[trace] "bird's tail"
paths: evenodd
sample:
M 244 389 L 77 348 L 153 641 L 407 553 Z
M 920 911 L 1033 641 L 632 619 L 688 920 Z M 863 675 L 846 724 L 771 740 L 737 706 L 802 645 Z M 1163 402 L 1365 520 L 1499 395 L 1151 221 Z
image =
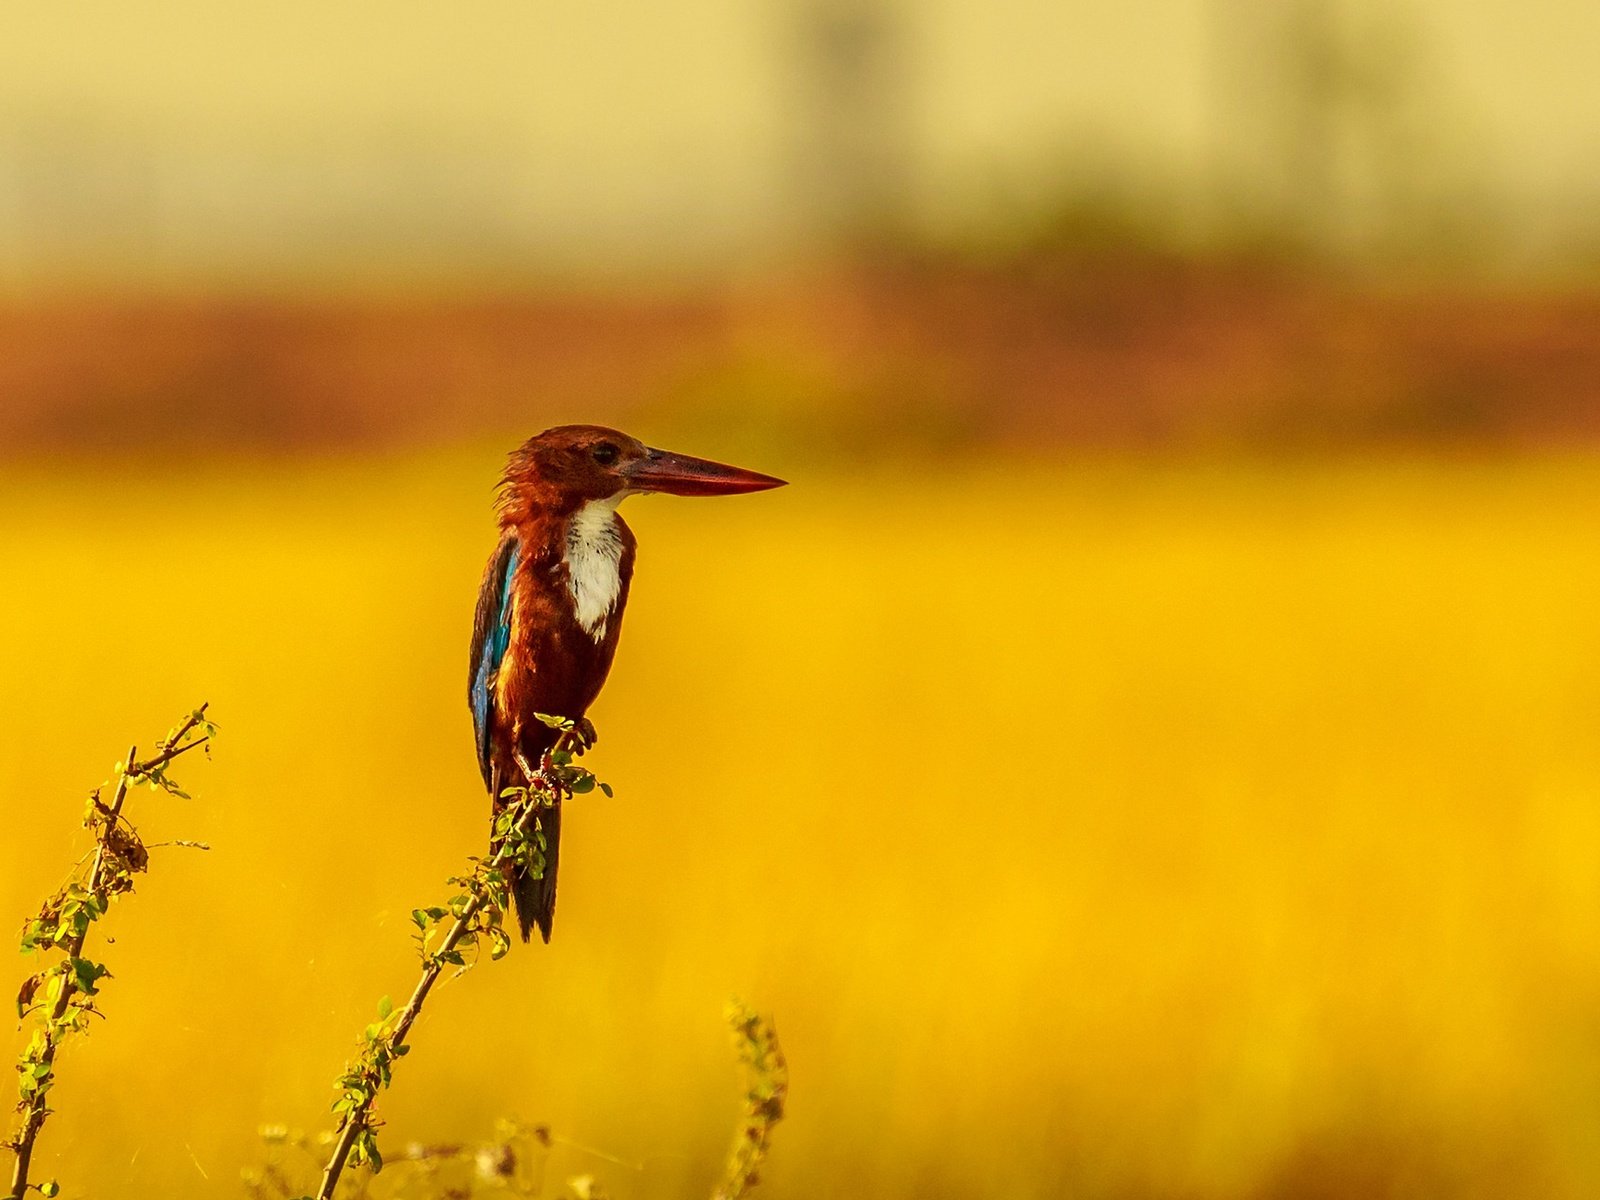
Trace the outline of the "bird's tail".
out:
M 544 942 L 548 943 L 551 936 L 555 903 L 560 831 L 560 809 L 559 803 L 539 810 L 537 832 L 543 839 L 543 870 L 537 873 L 524 867 L 511 873 L 509 882 L 522 939 L 528 943 L 533 927 L 538 926 Z M 500 795 L 507 779 L 521 776 L 496 765 L 491 770 L 491 794 L 494 798 L 493 807 L 497 815 L 501 810 Z M 498 850 L 498 839 L 491 839 L 491 854 Z
M 512 890 L 523 942 L 530 941 L 532 929 L 537 926 L 545 943 L 549 942 L 553 925 L 560 833 L 560 808 L 558 804 L 541 810 L 538 817 L 539 827 L 544 839 L 544 863 L 542 875 L 536 875 L 526 868 L 521 868 L 512 880 Z

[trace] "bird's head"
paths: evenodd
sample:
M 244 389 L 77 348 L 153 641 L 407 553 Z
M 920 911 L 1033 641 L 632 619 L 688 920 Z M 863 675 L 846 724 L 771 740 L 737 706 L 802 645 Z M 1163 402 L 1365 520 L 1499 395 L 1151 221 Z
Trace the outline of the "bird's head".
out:
M 511 454 L 502 486 L 507 507 L 537 504 L 562 510 L 574 508 L 587 502 L 621 498 L 628 494 L 657 492 L 688 496 L 726 495 L 760 491 L 785 485 L 783 480 L 744 469 L 650 447 L 616 430 L 590 424 L 553 427 L 531 438 Z

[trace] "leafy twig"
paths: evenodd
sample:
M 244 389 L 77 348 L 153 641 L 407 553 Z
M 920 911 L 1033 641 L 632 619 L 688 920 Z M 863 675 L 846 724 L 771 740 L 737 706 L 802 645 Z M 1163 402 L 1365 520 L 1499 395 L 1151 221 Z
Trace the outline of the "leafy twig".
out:
M 125 761 L 116 765 L 116 788 L 110 805 L 103 804 L 99 788 L 89 796 L 84 824 L 95 836 L 96 848 L 85 878 L 82 859 L 66 883 L 44 902 L 37 915 L 25 925 L 21 942 L 24 953 L 59 950 L 62 959 L 26 977 L 17 995 L 18 1018 L 38 1013 L 36 1028 L 18 1063 L 21 1122 L 6 1146 L 14 1151 L 15 1162 L 8 1200 L 22 1200 L 31 1188 L 47 1198 L 59 1194 L 55 1180 L 34 1184 L 29 1179 L 33 1150 L 50 1110 L 47 1101 L 59 1047 L 67 1036 L 84 1031 L 90 1016 L 99 1014 L 93 999 L 110 970 L 82 955 L 90 926 L 106 914 L 112 897 L 133 890 L 133 876 L 148 869 L 148 848 L 122 813 L 130 786 L 140 782 L 186 799 L 187 795 L 166 773 L 172 761 L 196 747 L 208 746 L 216 732 L 203 704 L 157 744 L 157 754 L 141 762 L 132 746 Z
M 589 792 L 597 785 L 593 775 L 572 762 L 588 743 L 583 731 L 571 720 L 540 717 L 560 735 L 525 788 L 506 789 L 495 821 L 492 856 L 474 859 L 471 873 L 448 880 L 461 890 L 444 906 L 413 910 L 423 969 L 406 1005 L 395 1011 L 387 997 L 379 1003 L 378 1020 L 365 1028 L 362 1051 L 336 1083 L 339 1093 L 332 1110 L 340 1116 L 335 1144 L 323 1174 L 316 1200 L 330 1200 L 347 1163 L 382 1169 L 373 1108 L 378 1092 L 390 1085 L 394 1062 L 410 1050 L 405 1040 L 432 989 L 448 966 L 456 966 L 458 975 L 475 963 L 482 941 L 488 941 L 491 960 L 503 957 L 512 943 L 501 922 L 509 904 L 510 879 L 524 869 L 539 878 L 544 868 L 545 837 L 539 826 L 539 813 L 574 795 Z M 475 951 L 470 963 L 463 951 Z
M 713 1200 L 738 1200 L 759 1183 L 759 1169 L 768 1152 L 772 1130 L 783 1117 L 788 1088 L 788 1068 L 772 1023 L 735 999 L 729 1003 L 726 1016 L 733 1031 L 738 1055 L 747 1073 L 747 1094 L 745 1110 L 728 1157 L 724 1180 L 713 1195 Z

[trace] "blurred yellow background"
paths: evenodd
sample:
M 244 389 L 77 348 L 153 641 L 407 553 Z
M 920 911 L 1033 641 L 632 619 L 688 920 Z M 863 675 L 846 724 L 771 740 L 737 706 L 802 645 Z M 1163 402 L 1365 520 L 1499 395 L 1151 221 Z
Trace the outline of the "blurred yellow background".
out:
M 504 452 L 548 423 L 601 419 L 662 445 L 784 475 L 791 488 L 735 501 L 629 500 L 640 565 L 591 764 L 618 791 L 569 808 L 556 935 L 439 992 L 382 1107 L 386 1146 L 486 1137 L 498 1115 L 551 1126 L 551 1180 L 591 1173 L 622 1200 L 708 1194 L 740 1103 L 720 1006 L 733 993 L 776 1015 L 794 1082 L 762 1190 L 771 1196 L 1225 1198 L 1593 1196 L 1600 1187 L 1600 316 L 1594 5 L 1140 0 L 1137 4 L 684 3 L 672 7 L 203 5 L 167 1 L 20 12 L 0 49 L 0 873 L 0 912 L 22 921 L 82 850 L 81 799 L 136 737 L 147 744 L 202 698 L 223 726 L 215 761 L 175 772 L 199 799 L 135 798 L 146 835 L 205 839 L 211 853 L 170 849 L 110 921 L 103 1022 L 65 1055 L 38 1163 L 79 1196 L 234 1196 L 265 1122 L 318 1130 L 357 1032 L 415 977 L 409 918 L 488 836 L 465 699 L 467 636 Z

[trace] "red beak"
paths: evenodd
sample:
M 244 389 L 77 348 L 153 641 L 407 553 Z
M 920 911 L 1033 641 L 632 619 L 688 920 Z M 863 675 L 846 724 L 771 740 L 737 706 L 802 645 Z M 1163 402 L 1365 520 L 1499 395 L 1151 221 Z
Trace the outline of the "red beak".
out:
M 786 481 L 745 469 L 652 448 L 646 456 L 623 469 L 631 490 L 666 493 L 683 496 L 706 496 L 750 493 L 784 486 Z

